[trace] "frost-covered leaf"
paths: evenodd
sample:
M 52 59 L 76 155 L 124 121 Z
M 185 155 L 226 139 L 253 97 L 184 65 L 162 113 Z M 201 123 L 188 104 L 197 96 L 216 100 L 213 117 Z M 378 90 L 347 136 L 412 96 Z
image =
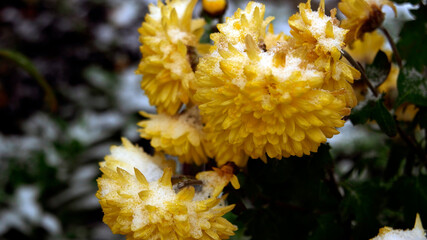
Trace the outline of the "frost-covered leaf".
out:
M 366 66 L 366 73 L 370 82 L 375 86 L 378 86 L 382 84 L 386 79 L 391 69 L 391 64 L 388 60 L 388 58 L 386 54 L 382 51 L 378 51 L 373 63 L 371 64 Z
M 404 68 L 400 74 L 397 82 L 397 86 L 399 95 L 398 97 L 396 107 L 404 102 L 410 102 L 416 105 L 423 106 L 427 106 L 427 79 L 419 72 L 413 68 Z

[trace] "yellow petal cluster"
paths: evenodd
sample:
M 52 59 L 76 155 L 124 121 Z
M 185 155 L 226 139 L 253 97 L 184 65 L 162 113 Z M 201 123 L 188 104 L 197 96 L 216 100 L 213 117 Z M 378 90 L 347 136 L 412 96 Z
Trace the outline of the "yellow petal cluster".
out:
M 157 107 L 158 112 L 163 112 L 173 115 L 180 109 L 181 105 L 189 102 L 189 82 L 195 79 L 193 70 L 197 62 L 197 49 L 199 40 L 203 32 L 203 27 L 205 23 L 203 19 L 192 19 L 192 13 L 197 0 L 171 0 L 163 4 L 160 0 L 157 5 L 149 4 L 149 14 L 146 15 L 145 20 L 139 30 L 140 36 L 142 59 L 136 73 L 144 75 L 140 85 L 149 99 L 151 104 Z
M 99 189 L 96 195 L 98 197 L 104 213 L 103 221 L 110 227 L 113 233 L 126 235 L 128 240 L 139 239 L 178 239 L 182 240 L 201 239 L 228 239 L 237 228 L 221 216 L 233 209 L 234 205 L 224 206 L 224 197 L 220 198 L 219 194 L 225 185 L 225 175 L 212 171 L 200 175 L 198 179 L 209 186 L 219 182 L 224 184 L 215 193 L 209 188 L 203 188 L 201 192 L 196 192 L 194 186 L 188 186 L 177 192 L 173 189 L 171 180 L 172 174 L 172 168 L 168 167 L 163 170 L 160 178 L 149 181 L 144 166 L 136 165 L 131 168 L 133 163 L 142 162 L 149 162 L 154 159 L 140 149 L 125 141 L 123 147 L 116 147 L 121 153 L 113 153 L 107 157 L 101 165 L 102 177 L 97 180 Z M 127 162 L 128 156 L 140 158 Z M 123 161 L 127 167 L 123 168 Z M 138 149 L 138 154 L 134 152 Z
M 384 19 L 384 14 L 382 10 L 383 5 L 389 5 L 397 15 L 396 9 L 392 1 L 386 0 L 342 0 L 338 5 L 339 10 L 347 17 L 342 22 L 341 27 L 350 30 L 349 34 L 347 35 L 346 42 L 350 43 L 356 39 L 361 37 L 365 32 L 371 32 L 380 27 Z
M 375 237 L 370 240 L 427 240 L 425 231 L 422 225 L 421 220 L 419 214 L 417 214 L 415 224 L 413 229 L 411 230 L 402 230 L 398 229 L 396 230 L 392 228 L 388 227 L 384 227 L 379 230 L 379 234 Z
M 217 27 L 220 33 L 215 33 L 211 34 L 211 38 L 216 44 L 225 40 L 224 38 L 226 35 L 226 42 L 232 44 L 240 44 L 244 43 L 245 39 L 248 34 L 252 36 L 256 42 L 264 38 L 266 34 L 265 30 L 267 26 L 275 17 L 268 17 L 264 19 L 265 10 L 265 6 L 261 3 L 249 2 L 244 10 L 240 9 L 237 10 L 232 17 L 226 17 L 226 23 L 218 24 Z
M 130 141 L 125 138 L 122 138 L 122 146 L 112 146 L 110 149 L 111 154 L 105 157 L 105 161 L 100 163 L 101 168 L 107 168 L 114 169 L 118 167 L 128 172 L 133 172 L 133 168 L 141 169 L 142 173 L 146 176 L 148 181 L 156 180 L 161 177 L 164 168 L 168 167 L 174 170 L 175 168 L 175 162 L 172 160 L 166 160 L 163 154 L 157 153 L 153 156 L 151 156 L 146 153 L 139 147 L 133 145 Z
M 234 168 L 228 165 L 224 165 L 219 168 L 214 168 L 213 167 L 214 171 L 208 171 L 200 172 L 195 177 L 203 182 L 204 195 L 211 195 L 216 196 L 220 194 L 225 186 L 230 182 L 235 189 L 239 189 L 240 185 L 237 178 L 233 173 Z
M 320 68 L 316 62 L 319 58 L 318 51 L 325 52 L 322 56 L 340 50 L 345 31 L 334 25 L 339 39 L 332 47 L 315 42 L 300 43 L 304 38 L 274 36 L 266 42 L 266 26 L 273 18 L 264 19 L 264 5 L 258 3 L 250 2 L 244 10 L 238 10 L 232 18 L 228 18 L 224 24 L 218 26 L 219 32 L 211 36 L 215 43 L 209 54 L 200 59 L 194 86 L 196 90 L 194 100 L 199 106 L 205 125 L 208 138 L 213 144 L 216 161 L 221 165 L 229 161 L 235 162 L 239 166 L 246 165 L 248 157 L 266 159 L 266 154 L 272 158 L 288 157 L 292 155 L 300 156 L 317 151 L 318 146 L 338 132 L 336 128 L 344 125 L 343 116 L 348 115 L 350 111 L 344 95 L 354 95 L 353 91 L 347 91 L 344 85 L 331 90 L 325 87 L 325 79 L 328 75 L 335 76 L 337 84 L 352 82 L 354 74 L 349 66 L 339 60 L 334 61 L 327 72 L 323 64 Z M 303 32 L 318 37 L 313 29 L 307 28 Z M 311 13 L 321 18 L 325 13 Z M 294 27 L 301 22 L 294 17 Z M 309 4 L 303 6 L 303 13 Z M 326 20 L 321 23 L 326 27 Z M 334 38 L 331 34 L 328 38 Z
M 150 114 L 142 112 L 142 115 L 149 119 L 141 121 L 138 125 L 143 128 L 139 130 L 141 137 L 147 139 L 151 139 L 151 145 L 158 151 L 163 151 L 167 154 L 175 156 L 178 156 L 180 163 L 193 163 L 200 165 L 207 162 L 209 155 L 210 157 L 209 145 L 206 139 L 198 109 L 197 107 L 192 107 L 180 115 L 170 116 L 166 114 Z
M 317 11 L 312 11 L 310 1 L 299 4 L 299 12 L 289 18 L 289 24 L 291 28 L 291 33 L 295 40 L 297 45 L 308 49 L 309 53 L 304 57 L 311 59 L 319 70 L 325 72 L 325 81 L 322 87 L 331 91 L 341 90 L 347 93 L 339 96 L 345 101 L 347 106 L 353 107 L 357 104 L 357 100 L 350 83 L 353 83 L 353 79 L 360 79 L 360 74 L 357 70 L 341 59 L 341 51 L 345 45 L 344 40 L 348 30 L 339 27 L 339 21 L 335 18 L 336 10 L 331 10 L 331 16 L 326 16 L 325 11 L 324 0 L 322 0 Z

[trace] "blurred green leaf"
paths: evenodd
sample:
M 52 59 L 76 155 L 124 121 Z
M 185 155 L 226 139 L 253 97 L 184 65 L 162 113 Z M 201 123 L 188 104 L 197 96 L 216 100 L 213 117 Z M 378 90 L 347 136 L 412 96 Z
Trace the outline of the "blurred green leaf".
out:
M 367 102 L 359 104 L 359 105 L 352 109 L 351 115 L 349 117 L 351 121 L 354 125 L 360 124 L 364 124 L 369 120 L 371 119 L 371 115 L 372 113 L 375 109 L 376 105 L 375 101 L 371 100 L 368 100 Z
M 385 170 L 384 175 L 385 180 L 388 180 L 392 178 L 397 175 L 399 171 L 402 167 L 402 164 L 408 151 L 407 145 L 403 145 L 397 142 L 393 142 L 395 143 L 391 144 L 390 151 L 388 158 L 387 165 Z
M 390 193 L 388 197 L 390 207 L 398 209 L 402 211 L 408 223 L 413 223 L 414 219 L 416 213 L 420 213 L 422 217 L 427 214 L 427 175 L 421 174 L 417 176 L 403 176 L 396 180 L 390 190 Z
M 364 105 L 360 107 L 353 109 L 350 118 L 353 124 L 357 125 L 358 124 L 365 124 L 369 120 L 375 120 L 378 124 L 383 132 L 390 136 L 396 136 L 396 128 L 395 123 L 390 113 L 385 107 L 382 99 L 381 99 L 377 101 L 370 100 Z
M 57 101 L 53 91 L 50 85 L 45 79 L 39 72 L 31 61 L 27 57 L 20 53 L 12 50 L 0 49 L 0 56 L 9 60 L 13 62 L 26 71 L 32 76 L 43 89 L 46 95 L 46 101 L 49 105 L 51 111 L 54 112 L 57 110 Z
M 416 105 L 423 106 L 427 106 L 427 79 L 419 72 L 413 68 L 404 68 L 399 75 L 397 82 L 397 87 L 399 95 L 396 103 L 396 107 L 405 102 L 410 102 Z
M 384 100 L 385 99 L 381 98 L 376 101 L 370 100 L 365 103 L 365 105 L 362 105 L 353 109 L 350 118 L 353 124 L 363 124 L 370 120 L 375 120 L 379 126 L 382 131 L 389 136 L 392 137 L 396 135 L 397 131 L 395 122 L 392 116 L 385 106 L 384 104 Z
M 377 123 L 382 131 L 390 137 L 396 136 L 397 132 L 396 124 L 392 116 L 388 110 L 386 108 L 384 104 L 383 99 L 379 99 L 381 100 L 378 100 L 372 113 L 372 117 Z
M 376 217 L 379 213 L 381 204 L 385 190 L 379 183 L 378 181 L 371 180 L 364 182 L 357 182 L 347 181 L 342 183 L 345 193 L 344 198 L 340 206 L 341 212 L 345 217 L 353 220 L 355 239 L 369 239 L 375 236 L 379 229 L 380 225 Z
M 339 221 L 339 216 L 337 216 L 337 214 L 328 213 L 320 215 L 317 219 L 317 228 L 316 228 L 308 239 L 311 240 L 322 240 L 326 239 L 331 240 L 341 240 L 345 237 L 345 233 L 344 226 Z

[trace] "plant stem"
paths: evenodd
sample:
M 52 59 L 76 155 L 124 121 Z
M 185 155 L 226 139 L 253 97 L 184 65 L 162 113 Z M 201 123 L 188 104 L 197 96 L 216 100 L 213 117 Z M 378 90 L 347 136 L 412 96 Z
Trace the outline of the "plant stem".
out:
M 363 67 L 360 63 L 354 60 L 349 53 L 344 50 L 341 50 L 342 55 L 349 61 L 351 65 L 357 69 L 361 74 L 361 78 L 367 85 L 370 90 L 371 90 L 375 97 L 378 97 L 378 94 L 372 84 L 370 83 Z
M 402 61 L 400 57 L 399 53 L 395 44 L 391 36 L 387 30 L 383 27 L 380 27 L 380 28 L 385 35 L 391 46 L 394 54 L 395 59 L 398 64 L 401 69 L 402 67 Z

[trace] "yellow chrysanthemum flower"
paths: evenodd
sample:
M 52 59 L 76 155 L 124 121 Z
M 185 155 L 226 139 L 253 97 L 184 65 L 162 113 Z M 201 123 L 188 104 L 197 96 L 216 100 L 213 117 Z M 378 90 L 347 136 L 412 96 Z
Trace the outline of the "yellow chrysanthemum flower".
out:
M 209 140 L 213 142 L 214 154 L 219 166 L 231 160 L 240 166 L 246 165 L 248 157 L 266 159 L 266 154 L 272 158 L 288 157 L 292 155 L 300 156 L 316 151 L 320 144 L 339 132 L 335 129 L 344 125 L 342 117 L 349 114 L 350 110 L 338 96 L 347 92 L 341 90 L 333 91 L 322 89 L 326 73 L 319 70 L 307 55 L 305 48 L 294 48 L 293 41 L 278 41 L 275 46 L 268 48 L 264 41 L 267 20 L 263 22 L 264 8 L 262 4 L 250 2 L 245 10 L 238 10 L 236 14 L 219 27 L 220 32 L 211 37 L 215 42 L 215 46 L 211 48 L 211 53 L 201 59 L 196 74 L 195 90 L 197 89 L 194 99 L 199 106 L 202 116 L 206 124 L 205 128 Z
M 201 186 L 203 190 L 196 192 L 194 186 L 188 186 L 174 191 L 171 180 L 172 169 L 168 167 L 163 170 L 159 165 L 158 167 L 163 173 L 159 178 L 148 179 L 149 172 L 145 165 L 139 165 L 138 162 L 152 162 L 151 157 L 129 143 L 125 140 L 124 147 L 118 147 L 112 155 L 106 157 L 105 162 L 100 164 L 103 176 L 97 180 L 99 189 L 96 195 L 98 197 L 104 213 L 104 221 L 111 229 L 113 233 L 126 235 L 127 239 L 151 239 L 155 240 L 166 239 L 180 239 L 184 240 L 199 239 L 228 239 L 237 228 L 221 216 L 233 209 L 234 205 L 224 206 L 224 197 L 218 197 L 223 187 L 231 180 L 233 175 L 223 173 L 221 170 L 201 173 L 196 177 L 208 187 Z M 221 189 L 217 188 L 213 189 L 209 186 L 214 184 L 220 185 Z M 124 163 L 128 168 L 122 168 Z
M 150 13 L 146 15 L 145 20 L 139 30 L 140 36 L 142 59 L 136 72 L 143 75 L 141 86 L 145 93 L 149 98 L 151 104 L 157 107 L 158 112 L 163 112 L 173 115 L 180 109 L 181 105 L 189 102 L 190 89 L 188 83 L 194 79 L 194 70 L 198 60 L 196 49 L 200 38 L 203 33 L 203 27 L 205 23 L 203 19 L 192 19 L 192 12 L 197 0 L 172 0 L 166 2 L 165 6 L 160 0 L 157 7 L 150 3 L 149 8 Z
M 210 14 L 211 15 L 216 16 L 221 14 L 224 13 L 225 10 L 227 5 L 227 1 L 225 0 L 202 0 L 202 2 L 203 10 Z
M 350 31 L 346 38 L 346 42 L 350 43 L 356 39 L 361 37 L 365 32 L 371 32 L 380 27 L 385 18 L 384 14 L 382 10 L 383 5 L 387 5 L 391 7 L 396 15 L 397 13 L 396 9 L 392 1 L 386 0 L 340 0 L 342 1 L 337 5 L 340 10 L 347 18 L 342 21 L 341 27 L 345 28 L 350 30 Z
M 347 93 L 339 95 L 346 103 L 348 107 L 353 107 L 357 104 L 357 100 L 350 83 L 353 83 L 353 79 L 360 79 L 360 74 L 357 70 L 341 59 L 341 49 L 345 46 L 344 39 L 348 31 L 339 27 L 339 22 L 335 17 L 336 11 L 334 8 L 331 12 L 331 16 L 326 16 L 324 8 L 324 0 L 320 2 L 318 11 L 312 11 L 310 1 L 299 4 L 299 12 L 290 17 L 288 22 L 291 28 L 291 33 L 295 40 L 297 46 L 308 48 L 309 53 L 305 57 L 311 59 L 320 70 L 326 73 L 323 88 L 332 91 L 344 91 Z
M 142 127 L 139 131 L 142 138 L 151 139 L 151 145 L 158 151 L 163 151 L 170 155 L 178 156 L 180 162 L 185 163 L 193 163 L 200 165 L 207 162 L 209 156 L 211 156 L 208 146 L 209 146 L 204 133 L 199 111 L 197 107 L 192 107 L 180 115 L 172 116 L 165 114 L 150 114 L 143 112 L 140 113 L 149 119 L 141 121 L 138 125 Z
M 388 227 L 384 227 L 379 230 L 379 234 L 375 237 L 370 240 L 427 240 L 425 231 L 422 225 L 421 220 L 419 214 L 417 214 L 415 224 L 413 229 L 411 230 L 400 230 L 398 229 L 396 230 L 392 228 Z
M 268 17 L 264 19 L 265 10 L 265 6 L 262 4 L 253 2 L 249 2 L 244 10 L 239 8 L 232 17 L 226 17 L 226 23 L 218 24 L 217 27 L 220 33 L 215 33 L 211 34 L 211 38 L 215 43 L 223 41 L 219 39 L 226 36 L 227 40 L 227 43 L 234 44 L 243 45 L 245 41 L 246 35 L 251 35 L 255 41 L 255 42 L 259 42 L 260 39 L 264 39 L 266 32 L 265 30 L 267 26 L 275 17 Z

